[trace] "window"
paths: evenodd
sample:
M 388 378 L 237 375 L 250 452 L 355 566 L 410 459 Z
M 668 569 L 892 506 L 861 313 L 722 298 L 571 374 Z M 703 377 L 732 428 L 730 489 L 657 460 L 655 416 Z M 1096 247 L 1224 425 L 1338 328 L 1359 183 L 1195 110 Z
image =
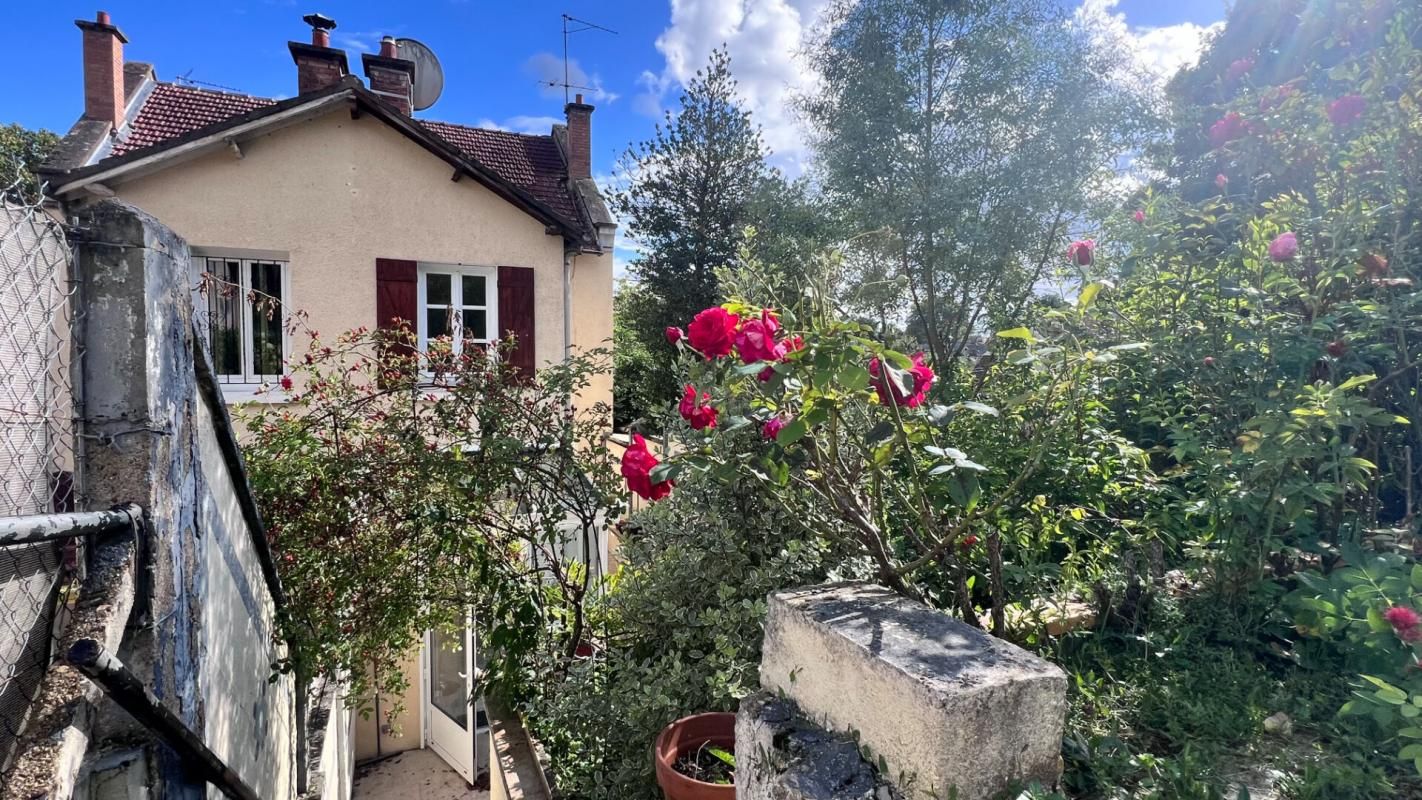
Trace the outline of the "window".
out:
M 419 268 L 418 295 L 418 346 L 423 351 L 428 349 L 430 340 L 448 336 L 454 353 L 462 352 L 465 344 L 485 345 L 497 339 L 497 269 L 486 267 L 422 264 Z
M 210 349 L 216 373 L 223 384 L 254 386 L 278 380 L 283 372 L 288 346 L 284 323 L 284 310 L 289 300 L 286 261 L 205 256 L 205 272 L 211 276 L 207 288 L 207 321 Z

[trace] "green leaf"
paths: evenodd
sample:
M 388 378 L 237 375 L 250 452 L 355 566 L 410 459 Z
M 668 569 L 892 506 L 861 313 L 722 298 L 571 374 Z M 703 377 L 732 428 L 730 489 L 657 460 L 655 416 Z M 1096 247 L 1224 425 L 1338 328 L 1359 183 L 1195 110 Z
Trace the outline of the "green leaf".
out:
M 1422 591 L 1422 564 L 1414 564 L 1410 572 L 1410 585 L 1415 590 Z
M 845 391 L 859 391 L 865 389 L 869 385 L 870 375 L 867 369 L 856 363 L 852 363 L 843 367 L 838 374 L 837 382 Z
M 784 447 L 793 444 L 804 436 L 808 431 L 808 426 L 803 419 L 798 418 L 781 428 L 776 438 L 777 443 Z
M 999 416 L 999 411 L 995 407 L 976 401 L 961 401 L 950 406 L 954 410 L 965 409 L 978 413 L 993 416 Z
M 1012 365 L 1024 365 L 1036 360 L 1038 356 L 1031 351 L 1023 349 L 1010 351 L 1006 357 L 1006 361 Z
M 1379 678 L 1367 675 L 1359 676 L 1379 688 L 1373 695 L 1379 700 L 1390 705 L 1400 705 L 1408 701 L 1408 696 L 1406 692 Z
M 1037 341 L 1030 330 L 1026 327 L 1017 327 L 997 332 L 998 337 L 1010 339 L 1020 339 L 1030 343 Z
M 865 442 L 871 446 L 888 440 L 892 437 L 896 429 L 893 423 L 888 421 L 880 421 L 872 427 L 865 437 Z
M 1116 345 L 1106 348 L 1106 350 L 1115 352 L 1122 351 L 1134 351 L 1148 349 L 1151 344 L 1144 342 L 1133 342 L 1131 343 L 1125 343 Z
M 1370 629 L 1375 633 L 1386 632 L 1392 627 L 1383 617 L 1381 611 L 1375 607 L 1369 607 L 1366 612 L 1366 618 Z
M 1372 382 L 1377 379 L 1377 376 L 1372 374 L 1353 376 L 1337 386 L 1337 390 L 1344 391 Z
M 662 463 L 652 468 L 649 473 L 649 478 L 653 484 L 675 479 L 680 473 L 683 467 L 679 464 Z
M 1090 284 L 1083 288 L 1077 299 L 1077 304 L 1078 308 L 1085 308 L 1092 304 L 1102 289 L 1106 287 L 1106 283 L 1097 281 Z
M 1422 743 L 1414 743 L 1405 746 L 1398 752 L 1398 757 L 1405 760 L 1410 760 L 1422 757 Z

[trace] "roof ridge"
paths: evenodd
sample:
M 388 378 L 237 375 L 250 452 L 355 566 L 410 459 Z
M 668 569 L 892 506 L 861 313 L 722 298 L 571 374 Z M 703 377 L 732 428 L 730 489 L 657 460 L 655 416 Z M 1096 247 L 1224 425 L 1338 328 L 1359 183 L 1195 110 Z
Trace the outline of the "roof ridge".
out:
M 425 124 L 435 124 L 468 130 L 533 138 L 551 138 L 552 133 L 530 133 L 508 130 L 500 128 L 490 128 L 482 126 L 451 122 L 440 120 L 434 120 L 414 118 L 418 122 Z
M 237 97 L 274 103 L 280 102 L 276 99 L 234 90 L 226 90 L 215 88 L 210 88 L 190 85 L 173 81 L 154 80 L 156 85 L 228 97 Z

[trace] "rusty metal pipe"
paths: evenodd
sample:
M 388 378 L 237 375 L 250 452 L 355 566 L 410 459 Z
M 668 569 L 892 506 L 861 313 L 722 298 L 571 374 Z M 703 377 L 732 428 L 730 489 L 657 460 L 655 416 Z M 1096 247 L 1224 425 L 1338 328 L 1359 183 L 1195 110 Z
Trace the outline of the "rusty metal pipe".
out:
M 78 639 L 70 648 L 66 660 L 100 687 L 117 704 L 171 747 L 183 762 L 233 800 L 262 800 L 259 796 L 229 767 L 179 718 L 162 704 L 150 690 L 115 656 L 93 638 Z
M 79 512 L 0 518 L 0 547 L 60 540 L 131 529 L 142 523 L 143 511 L 137 504 L 125 504 L 106 511 Z

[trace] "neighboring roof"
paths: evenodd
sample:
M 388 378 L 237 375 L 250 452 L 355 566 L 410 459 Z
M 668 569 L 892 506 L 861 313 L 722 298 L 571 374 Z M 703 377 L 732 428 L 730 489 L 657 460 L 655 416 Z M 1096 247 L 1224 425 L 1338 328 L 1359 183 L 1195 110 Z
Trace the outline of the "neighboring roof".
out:
M 109 156 L 119 156 L 159 144 L 185 134 L 276 103 L 273 99 L 196 88 L 169 83 L 158 82 L 133 118 L 126 136 L 114 143 Z
M 167 83 L 156 82 L 107 154 L 91 164 L 75 157 L 83 148 L 64 149 L 66 157 L 51 160 L 46 169 L 53 185 L 61 186 L 76 178 L 94 175 L 239 126 L 346 91 L 390 124 L 425 145 L 465 165 L 476 178 L 489 178 L 514 190 L 511 200 L 526 199 L 538 211 L 589 240 L 596 240 L 570 189 L 562 151 L 552 135 L 528 135 L 411 118 L 394 111 L 352 78 L 337 86 L 284 101 Z M 80 120 L 67 138 L 89 138 L 85 120 Z

